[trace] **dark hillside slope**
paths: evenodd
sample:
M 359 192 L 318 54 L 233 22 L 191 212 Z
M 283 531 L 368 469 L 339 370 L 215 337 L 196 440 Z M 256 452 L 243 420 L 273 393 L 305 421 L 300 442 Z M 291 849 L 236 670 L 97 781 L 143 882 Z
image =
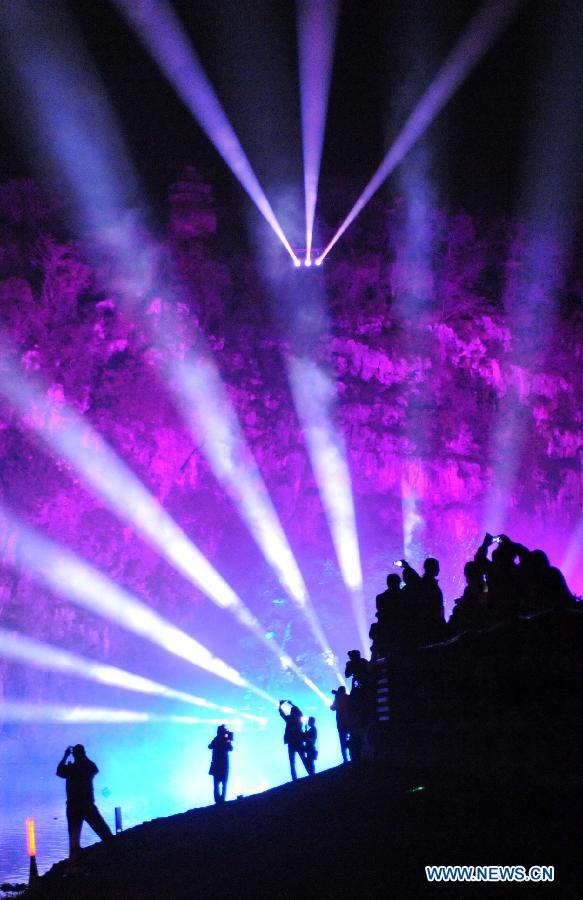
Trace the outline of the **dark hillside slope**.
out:
M 426 772 L 377 765 L 340 768 L 245 799 L 146 823 L 118 836 L 111 846 L 97 845 L 83 852 L 83 874 L 65 876 L 65 863 L 57 864 L 39 883 L 34 897 L 85 900 L 130 900 L 141 898 L 291 898 L 416 898 L 428 896 L 463 898 L 516 895 L 581 898 L 583 887 L 583 863 L 580 841 L 583 813 L 583 778 L 539 778 L 523 778 L 520 767 L 479 775 L 454 770 Z M 513 865 L 555 865 L 555 883 L 543 885 L 427 884 L 424 869 L 426 864 Z

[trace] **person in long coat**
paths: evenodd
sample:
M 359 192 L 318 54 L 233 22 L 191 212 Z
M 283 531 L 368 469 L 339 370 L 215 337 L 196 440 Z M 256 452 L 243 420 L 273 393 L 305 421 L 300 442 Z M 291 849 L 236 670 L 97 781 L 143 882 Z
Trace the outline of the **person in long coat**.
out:
M 212 753 L 211 765 L 208 773 L 213 777 L 214 787 L 214 800 L 216 804 L 224 802 L 226 798 L 229 770 L 229 754 L 233 748 L 233 734 L 223 725 L 218 726 L 216 736 L 208 746 Z

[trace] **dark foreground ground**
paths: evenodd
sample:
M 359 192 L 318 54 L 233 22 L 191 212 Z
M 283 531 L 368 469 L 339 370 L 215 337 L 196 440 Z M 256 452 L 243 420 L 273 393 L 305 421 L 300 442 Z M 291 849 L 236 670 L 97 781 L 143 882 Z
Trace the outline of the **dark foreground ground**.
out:
M 451 768 L 426 771 L 380 765 L 346 766 L 249 798 L 149 822 L 120 834 L 110 846 L 94 845 L 83 852 L 83 873 L 67 876 L 64 862 L 54 866 L 26 896 L 83 900 L 132 900 L 140 898 L 221 898 L 289 898 L 295 900 L 317 898 L 414 898 L 438 896 L 448 898 L 518 897 L 583 898 L 583 778 L 570 774 L 529 776 L 516 765 L 500 771 L 466 774 Z M 424 871 L 425 864 L 516 865 L 554 865 L 556 878 L 553 884 L 427 884 Z

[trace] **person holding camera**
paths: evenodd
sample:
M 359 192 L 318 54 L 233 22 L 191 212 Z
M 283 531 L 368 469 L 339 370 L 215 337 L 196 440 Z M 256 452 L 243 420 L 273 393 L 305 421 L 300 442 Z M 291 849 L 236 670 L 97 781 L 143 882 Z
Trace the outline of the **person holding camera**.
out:
M 302 728 L 302 713 L 300 709 L 289 700 L 280 700 L 279 707 L 279 713 L 285 724 L 284 743 L 287 744 L 291 776 L 292 780 L 297 780 L 296 763 L 295 758 L 298 753 L 307 773 L 311 775 L 304 747 L 304 736 Z M 290 708 L 289 713 L 285 713 L 282 707 L 287 704 Z
M 214 787 L 214 800 L 216 804 L 225 802 L 226 798 L 227 787 L 229 771 L 229 754 L 233 748 L 233 733 L 229 731 L 224 724 L 218 726 L 216 736 L 207 747 L 213 751 L 209 773 L 213 777 Z
M 113 834 L 94 803 L 93 778 L 99 771 L 95 763 L 87 757 L 83 745 L 78 744 L 74 746 L 68 746 L 56 770 L 56 775 L 66 780 L 66 793 L 67 799 L 66 810 L 69 839 L 69 859 L 71 867 L 78 864 L 80 853 L 80 838 L 83 822 L 86 821 L 103 842 L 112 839 Z

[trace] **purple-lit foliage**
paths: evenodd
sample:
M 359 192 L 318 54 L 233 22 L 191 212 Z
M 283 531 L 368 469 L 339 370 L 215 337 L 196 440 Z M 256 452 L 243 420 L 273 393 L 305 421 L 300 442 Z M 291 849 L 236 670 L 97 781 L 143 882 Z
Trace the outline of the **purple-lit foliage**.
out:
M 349 259 L 332 258 L 322 272 L 334 331 L 316 347 L 316 361 L 333 372 L 339 389 L 336 423 L 345 444 L 351 472 L 361 552 L 367 619 L 373 619 L 373 600 L 393 559 L 402 554 L 404 483 L 419 545 L 440 559 L 448 608 L 459 593 L 462 565 L 479 542 L 484 510 L 496 472 L 489 457 L 490 438 L 502 400 L 514 397 L 525 413 L 526 436 L 510 505 L 507 531 L 530 546 L 542 546 L 559 566 L 567 549 L 572 589 L 579 590 L 580 549 L 573 543 L 583 501 L 578 455 L 581 445 L 579 363 L 582 324 L 572 310 L 581 296 L 582 273 L 575 267 L 562 277 L 561 294 L 572 298 L 545 347 L 535 348 L 527 367 L 514 359 L 515 338 L 500 302 L 508 246 L 516 259 L 529 254 L 528 233 L 510 221 L 477 226 L 468 215 L 429 211 L 436 252 L 430 302 L 420 316 L 407 318 L 406 278 L 397 254 L 407 221 L 402 203 L 385 209 L 385 250 L 354 244 Z M 15 352 L 13 363 L 47 381 L 47 399 L 63 398 L 97 429 L 251 607 L 286 652 L 323 685 L 331 672 L 306 640 L 306 627 L 240 522 L 159 383 L 157 354 L 143 329 L 124 315 L 117 295 L 103 292 L 112 262 L 104 252 L 100 265 L 89 265 L 87 246 L 51 241 L 38 225 L 35 237 L 13 239 L 13 257 L 20 261 L 0 281 L 0 315 Z M 203 325 L 221 367 L 227 390 L 334 649 L 340 654 L 357 643 L 356 631 L 299 423 L 292 405 L 281 351 L 258 275 L 246 264 L 242 289 L 240 260 L 227 266 L 204 239 L 213 226 L 206 202 L 199 218 L 193 201 L 188 235 L 184 234 L 184 201 L 180 217 L 172 207 L 167 247 L 174 255 L 178 277 L 192 299 L 173 310 L 187 334 Z M 68 465 L 46 454 L 5 401 L 0 408 L 1 500 L 24 519 L 77 553 L 235 665 L 245 676 L 279 696 L 284 675 L 276 659 L 256 652 L 256 642 L 225 623 L 161 557 L 90 495 Z M 186 681 L 182 670 L 172 679 L 154 656 L 135 667 L 136 650 L 131 636 L 66 602 L 11 568 L 11 532 L 3 532 L 0 607 L 3 626 L 184 689 L 214 697 Z M 6 695 L 17 683 L 31 700 L 50 702 L 37 672 L 31 678 L 0 662 Z M 165 299 L 148 306 L 154 327 L 164 325 Z M 60 684 L 64 702 L 76 703 L 79 688 Z M 293 693 L 290 681 L 280 695 Z

